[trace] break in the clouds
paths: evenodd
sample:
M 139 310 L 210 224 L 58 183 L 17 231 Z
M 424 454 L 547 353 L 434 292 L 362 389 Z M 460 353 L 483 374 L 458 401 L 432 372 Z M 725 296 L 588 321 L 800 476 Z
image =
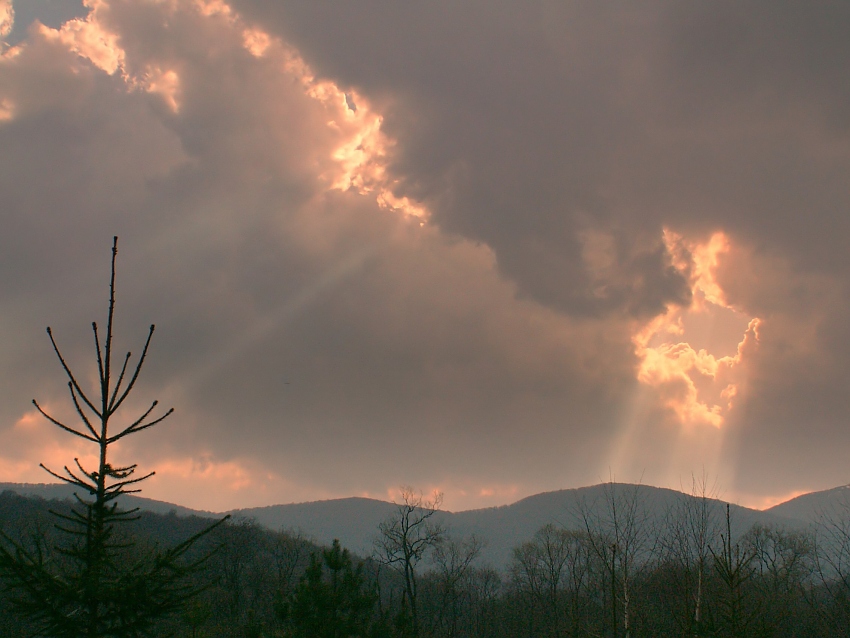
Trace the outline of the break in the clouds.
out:
M 42 481 L 38 461 L 57 466 L 86 453 L 35 416 L 30 397 L 61 415 L 71 409 L 43 327 L 50 324 L 72 363 L 90 375 L 94 365 L 87 325 L 104 314 L 111 236 L 120 235 L 117 321 L 121 348 L 138 349 L 151 321 L 158 327 L 138 395 L 138 407 L 155 397 L 177 410 L 165 425 L 125 443 L 119 454 L 158 471 L 146 494 L 211 509 L 358 494 L 390 496 L 401 483 L 444 490 L 449 508 L 505 503 L 527 494 L 616 478 L 676 487 L 694 472 L 716 474 L 725 496 L 756 504 L 795 491 L 847 483 L 843 459 L 850 446 L 845 386 L 850 378 L 849 255 L 850 82 L 848 78 L 850 10 L 835 4 L 682 3 L 293 3 L 264 0 L 97 0 L 30 4 L 26 10 L 0 0 L 0 190 L 2 194 L 0 360 L 5 379 L 0 406 L 0 480 Z

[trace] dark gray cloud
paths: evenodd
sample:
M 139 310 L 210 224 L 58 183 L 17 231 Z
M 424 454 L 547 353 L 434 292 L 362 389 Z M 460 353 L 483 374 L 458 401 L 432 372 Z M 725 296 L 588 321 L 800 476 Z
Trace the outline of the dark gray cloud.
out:
M 0 63 L 0 190 L 3 194 L 0 284 L 3 367 L 7 370 L 0 434 L 27 459 L 40 451 L 25 415 L 31 394 L 60 407 L 62 386 L 41 326 L 51 323 L 75 361 L 89 362 L 86 325 L 103 307 L 109 238 L 121 235 L 119 321 L 130 348 L 153 320 L 158 328 L 144 392 L 177 405 L 173 427 L 125 450 L 202 491 L 240 484 L 218 500 L 280 501 L 367 492 L 380 495 L 400 483 L 444 487 L 450 504 L 494 503 L 531 491 L 597 482 L 611 469 L 625 480 L 667 481 L 706 464 L 729 490 L 749 499 L 846 482 L 838 458 L 846 446 L 847 312 L 848 140 L 847 13 L 840 5 L 682 4 L 569 3 L 351 4 L 234 0 L 231 14 L 215 4 L 114 1 L 100 3 L 89 19 L 98 32 L 33 30 Z M 677 259 L 669 232 L 680 233 L 695 255 L 715 231 L 726 233 L 730 246 L 712 272 L 726 299 L 745 318 L 760 317 L 759 341 L 734 368 L 738 394 L 722 429 L 691 424 L 683 413 L 689 386 L 674 374 L 647 385 L 633 339 L 653 319 L 694 300 L 699 265 Z M 419 203 L 431 213 L 427 224 L 375 203 L 381 187 Z M 330 188 L 360 154 L 372 157 L 353 168 L 366 186 L 344 190 Z M 324 79 L 361 103 L 355 117 Z M 370 111 L 383 116 L 381 139 L 366 130 Z M 262 55 L 251 54 L 246 41 L 272 35 Z M 11 479 L 23 472 L 8 454 L 0 467 Z M 119 50 L 114 74 L 102 70 Z M 385 161 L 370 144 L 385 145 Z
M 844 384 L 847 378 L 846 286 L 849 262 L 843 244 L 848 231 L 850 125 L 847 33 L 850 10 L 840 3 L 714 3 L 702 6 L 660 1 L 635 7 L 622 3 L 466 3 L 462 6 L 406 5 L 378 2 L 340 8 L 330 3 L 283 3 L 237 0 L 237 7 L 293 42 L 321 73 L 386 100 L 387 127 L 400 142 L 392 166 L 408 190 L 432 205 L 436 222 L 442 227 L 493 247 L 501 272 L 518 283 L 519 292 L 570 315 L 654 315 L 667 303 L 688 299 L 681 277 L 670 271 L 657 238 L 662 225 L 700 237 L 719 230 L 751 248 L 756 257 L 724 272 L 724 286 L 741 309 L 767 320 L 762 331 L 764 349 L 755 363 L 746 408 L 739 411 L 741 477 L 748 486 L 792 488 L 812 470 L 813 458 L 846 450 Z M 589 227 L 615 236 L 616 263 L 600 295 L 581 258 L 581 232 Z M 817 481 L 845 481 L 838 464 L 827 463 Z M 755 281 L 747 272 L 758 258 L 782 268 L 762 271 Z M 807 428 L 816 428 L 820 444 L 808 441 L 809 453 L 799 453 Z
M 722 227 L 754 241 L 780 240 L 805 260 L 816 237 L 825 241 L 844 220 L 849 81 L 843 72 L 850 50 L 843 35 L 850 20 L 850 12 L 840 4 L 790 4 L 778 9 L 763 3 L 714 3 L 702 6 L 663 2 L 631 8 L 621 3 L 464 3 L 464 7 L 375 3 L 339 8 L 333 3 L 285 3 L 239 0 L 236 5 L 293 41 L 322 73 L 387 98 L 387 127 L 400 142 L 395 167 L 415 194 L 434 202 L 436 219 L 447 228 L 493 244 L 506 271 L 532 292 L 542 285 L 539 261 L 562 266 L 559 275 L 581 270 L 573 237 L 581 222 L 655 234 L 662 223 L 674 223 L 704 231 Z M 563 285 L 562 300 L 581 293 L 581 273 Z M 662 299 L 678 299 L 682 292 L 656 281 Z M 538 295 L 557 302 L 557 293 L 540 290 Z M 622 266 L 634 269 L 637 265 L 625 258 Z

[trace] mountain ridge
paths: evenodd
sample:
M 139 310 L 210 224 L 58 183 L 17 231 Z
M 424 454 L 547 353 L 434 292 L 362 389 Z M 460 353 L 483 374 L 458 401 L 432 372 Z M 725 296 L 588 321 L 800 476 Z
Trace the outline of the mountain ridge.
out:
M 532 538 L 535 532 L 545 525 L 551 523 L 574 529 L 583 529 L 583 516 L 592 519 L 604 518 L 609 498 L 637 498 L 646 514 L 648 526 L 661 526 L 677 504 L 692 496 L 674 489 L 623 483 L 603 483 L 597 485 L 544 492 L 523 498 L 511 504 L 453 512 L 440 509 L 434 518 L 456 536 L 465 537 L 474 534 L 486 543 L 482 554 L 483 562 L 503 567 L 509 562 L 514 547 Z M 320 544 L 329 545 L 335 538 L 356 554 L 368 555 L 378 534 L 378 525 L 397 512 L 398 504 L 381 500 L 356 496 L 305 502 L 235 509 L 221 513 L 193 509 L 161 501 L 128 495 L 124 499 L 125 506 L 161 513 L 215 517 L 227 513 L 237 518 L 248 519 L 265 528 L 291 531 Z M 757 510 L 730 503 L 733 531 L 737 537 L 757 523 L 804 530 L 818 520 L 817 510 L 838 506 L 842 502 L 850 503 L 850 487 L 841 486 L 800 496 L 765 510 Z M 46 499 L 71 497 L 74 487 L 57 484 L 30 484 L 0 483 L 0 491 L 9 490 Z M 723 517 L 726 501 L 711 498 L 710 505 L 715 516 Z

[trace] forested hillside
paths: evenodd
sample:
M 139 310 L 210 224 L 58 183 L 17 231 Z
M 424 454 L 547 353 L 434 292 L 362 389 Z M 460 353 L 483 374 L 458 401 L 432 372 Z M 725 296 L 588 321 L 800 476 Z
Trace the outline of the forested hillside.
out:
M 499 569 L 505 568 L 511 559 L 514 547 L 529 538 L 544 525 L 552 523 L 569 528 L 580 528 L 582 524 L 581 504 L 593 509 L 593 516 L 602 516 L 606 507 L 605 492 L 608 486 L 603 484 L 594 486 L 536 494 L 505 506 L 454 512 L 442 510 L 436 515 L 441 524 L 462 536 L 474 535 L 484 542 L 480 557 L 483 562 Z M 233 510 L 232 515 L 251 518 L 269 529 L 292 528 L 321 543 L 330 544 L 335 537 L 357 553 L 370 553 L 378 524 L 394 511 L 393 503 L 362 498 L 341 499 Z M 761 511 L 731 504 L 733 532 L 740 536 L 757 523 L 768 526 L 780 526 L 791 529 L 805 529 L 811 521 L 815 510 L 828 509 L 842 500 L 835 498 L 841 491 L 828 491 L 821 498 L 811 495 L 818 508 L 799 506 L 788 512 L 781 505 L 768 511 Z M 650 486 L 622 484 L 619 488 L 636 490 L 646 516 L 656 526 L 662 524 L 669 511 L 683 496 L 682 492 Z M 147 509 L 147 503 L 140 499 L 137 503 Z M 718 500 L 714 507 L 721 507 Z
M 800 529 L 757 523 L 745 530 L 734 520 L 737 511 L 701 494 L 683 495 L 669 501 L 663 521 L 651 515 L 637 486 L 611 484 L 597 488 L 598 502 L 578 503 L 572 525 L 547 524 L 513 546 L 509 563 L 500 570 L 482 560 L 480 538 L 448 528 L 437 516 L 435 504 L 411 492 L 374 531 L 375 545 L 369 555 L 355 556 L 338 544 L 321 548 L 294 532 L 268 530 L 249 518 L 231 519 L 200 540 L 191 555 L 209 557 L 191 578 L 199 593 L 177 613 L 158 621 L 154 635 L 201 636 L 436 636 L 493 638 L 504 636 L 839 636 L 850 626 L 850 517 L 835 509 L 815 527 Z M 44 550 L 59 560 L 52 547 L 56 518 L 47 511 L 68 514 L 71 502 L 27 497 L 7 491 L 0 494 L 0 527 L 12 539 L 25 544 L 45 537 Z M 122 532 L 130 552 L 153 546 L 172 546 L 209 526 L 208 518 L 144 512 Z M 0 637 L 30 636 L 29 623 L 10 602 L 15 592 L 7 590 L 1 602 Z

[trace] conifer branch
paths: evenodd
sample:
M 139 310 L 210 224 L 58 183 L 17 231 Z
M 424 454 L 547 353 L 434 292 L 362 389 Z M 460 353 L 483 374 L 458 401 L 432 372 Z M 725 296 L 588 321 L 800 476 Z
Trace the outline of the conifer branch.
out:
M 32 402 L 41 414 L 56 426 L 68 432 L 77 436 L 91 441 L 97 443 L 98 440 L 84 433 L 78 431 L 60 422 L 52 417 L 44 411 L 34 398 Z
M 101 413 L 98 410 L 88 398 L 82 390 L 77 381 L 74 375 L 68 366 L 55 341 L 50 327 L 48 326 L 46 330 L 54 350 L 66 374 L 81 398 L 98 417 L 102 417 Z
M 174 408 L 170 408 L 166 413 L 149 423 L 140 425 L 140 422 L 151 412 L 156 403 L 149 409 L 147 413 L 133 424 L 118 434 L 108 439 L 108 443 L 112 443 L 120 439 L 129 434 L 132 434 L 154 426 L 161 422 L 174 412 Z
M 122 404 L 133 388 L 137 380 L 145 360 L 150 343 L 155 329 L 155 325 L 151 323 L 148 335 L 139 360 L 136 367 L 133 375 L 127 387 L 120 396 L 120 398 L 111 405 L 109 412 L 112 413 Z
M 68 385 L 74 406 L 81 419 L 95 438 L 99 440 L 99 435 L 92 425 L 79 404 L 73 384 L 69 382 Z
M 121 371 L 111 396 L 109 403 L 109 408 L 110 412 L 114 411 L 116 398 L 125 376 L 128 364 L 131 357 L 131 352 L 128 351 L 123 362 Z

